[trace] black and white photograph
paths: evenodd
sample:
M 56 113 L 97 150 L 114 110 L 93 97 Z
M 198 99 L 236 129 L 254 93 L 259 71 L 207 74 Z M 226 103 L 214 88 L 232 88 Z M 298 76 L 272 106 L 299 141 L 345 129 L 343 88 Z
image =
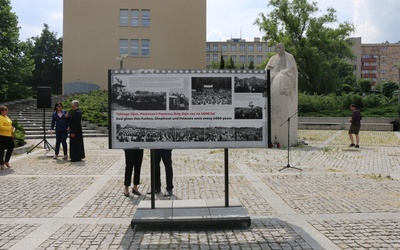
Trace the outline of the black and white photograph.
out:
M 113 110 L 166 110 L 166 91 L 155 92 L 157 91 L 139 90 L 126 90 L 118 93 L 118 94 L 114 100 L 113 105 Z
M 192 105 L 232 105 L 232 77 L 192 77 Z
M 235 141 L 235 131 L 234 127 L 206 127 L 205 130 L 205 141 L 210 142 L 220 142 L 231 141 Z
M 146 130 L 144 127 L 140 127 L 129 124 L 126 125 L 116 124 L 116 140 L 119 142 L 142 142 L 146 141 Z
M 263 139 L 263 128 L 261 127 L 239 127 L 235 128 L 235 140 L 238 141 L 262 141 Z
M 187 89 L 171 89 L 169 92 L 169 110 L 189 110 L 189 98 L 188 93 L 184 93 L 186 92 L 185 90 Z
M 191 126 L 193 127 L 186 126 L 188 127 L 176 127 L 176 141 L 179 142 L 202 142 L 205 140 L 204 135 L 204 127 L 199 127 Z
M 263 109 L 261 106 L 257 106 L 254 101 L 248 101 L 248 103 L 245 107 L 245 105 L 239 107 L 235 107 L 235 119 L 263 119 Z
M 242 79 L 236 76 L 234 78 L 234 92 L 237 93 L 260 93 L 264 92 L 264 88 L 266 87 L 266 81 L 265 79 L 261 79 L 254 76 L 247 78 L 242 78 Z
M 153 128 L 147 128 L 146 131 L 146 142 L 174 142 L 175 140 L 175 128 L 173 127 L 157 127 Z

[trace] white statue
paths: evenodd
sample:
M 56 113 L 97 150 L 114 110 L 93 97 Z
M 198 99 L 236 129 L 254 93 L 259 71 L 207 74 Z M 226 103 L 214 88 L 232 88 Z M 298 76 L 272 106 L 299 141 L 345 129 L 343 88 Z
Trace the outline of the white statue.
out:
M 297 133 L 298 123 L 297 115 L 293 116 L 298 110 L 298 75 L 297 66 L 294 58 L 291 54 L 286 52 L 284 44 L 280 43 L 275 46 L 277 54 L 271 57 L 266 67 L 266 70 L 270 70 L 271 80 L 271 134 L 274 139 L 276 134 L 279 143 L 284 146 L 288 146 L 288 141 L 287 124 L 281 125 L 290 117 L 292 117 L 290 121 L 290 144 L 297 144 Z

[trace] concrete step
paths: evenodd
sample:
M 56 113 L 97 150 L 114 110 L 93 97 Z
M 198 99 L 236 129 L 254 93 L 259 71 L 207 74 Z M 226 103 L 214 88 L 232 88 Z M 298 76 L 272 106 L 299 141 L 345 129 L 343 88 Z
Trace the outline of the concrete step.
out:
M 28 134 L 31 135 L 37 135 L 35 134 L 43 135 L 43 130 L 39 131 L 41 130 L 25 130 L 25 134 L 28 135 Z M 100 132 L 96 130 L 87 130 L 83 129 L 83 134 L 97 134 L 95 133 L 100 134 L 100 133 L 102 134 L 106 134 Z M 50 135 L 50 131 L 46 131 L 46 135 Z
M 101 137 L 108 137 L 108 134 L 97 133 L 93 133 L 85 134 L 84 132 L 83 136 L 84 138 Z M 26 134 L 25 136 L 25 140 L 36 139 L 42 139 L 45 138 L 41 135 L 30 135 Z M 48 139 L 52 138 L 51 139 L 55 138 L 55 136 L 54 134 L 52 135 L 49 134 L 48 136 L 46 133 L 46 138 Z

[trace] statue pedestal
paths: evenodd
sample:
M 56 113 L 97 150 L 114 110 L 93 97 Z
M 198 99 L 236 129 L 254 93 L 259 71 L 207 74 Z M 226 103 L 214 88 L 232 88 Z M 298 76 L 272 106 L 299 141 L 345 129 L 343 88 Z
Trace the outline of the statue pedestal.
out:
M 296 113 L 298 112 L 297 93 L 294 96 L 293 100 L 289 97 L 280 94 L 275 92 L 271 89 L 272 96 L 271 97 L 271 141 L 274 143 L 276 135 L 277 142 L 279 142 L 281 146 L 288 147 L 288 123 L 287 121 L 290 116 L 290 129 L 289 127 L 290 135 L 290 145 L 294 145 L 297 144 L 298 128 L 298 116 Z

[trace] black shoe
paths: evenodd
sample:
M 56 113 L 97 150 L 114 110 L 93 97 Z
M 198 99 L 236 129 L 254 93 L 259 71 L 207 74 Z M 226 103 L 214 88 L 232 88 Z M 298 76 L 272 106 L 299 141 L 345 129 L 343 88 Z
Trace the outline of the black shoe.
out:
M 173 191 L 171 190 L 167 190 L 167 191 L 164 195 L 165 197 L 169 197 L 173 195 Z
M 124 195 L 127 197 L 129 197 L 130 196 L 128 191 L 126 194 L 124 191 Z
M 350 147 L 354 147 L 356 145 L 353 143 L 348 146 Z
M 132 188 L 132 193 L 136 195 L 141 196 L 141 193 L 140 192 L 135 190 L 135 189 Z
M 82 160 L 83 159 L 71 159 L 70 162 L 78 162 Z
M 160 192 L 160 190 L 155 190 L 155 194 L 159 194 Z M 148 192 L 146 193 L 148 194 L 152 194 L 152 192 L 150 191 Z
M 359 148 L 359 145 L 355 145 L 355 148 Z

